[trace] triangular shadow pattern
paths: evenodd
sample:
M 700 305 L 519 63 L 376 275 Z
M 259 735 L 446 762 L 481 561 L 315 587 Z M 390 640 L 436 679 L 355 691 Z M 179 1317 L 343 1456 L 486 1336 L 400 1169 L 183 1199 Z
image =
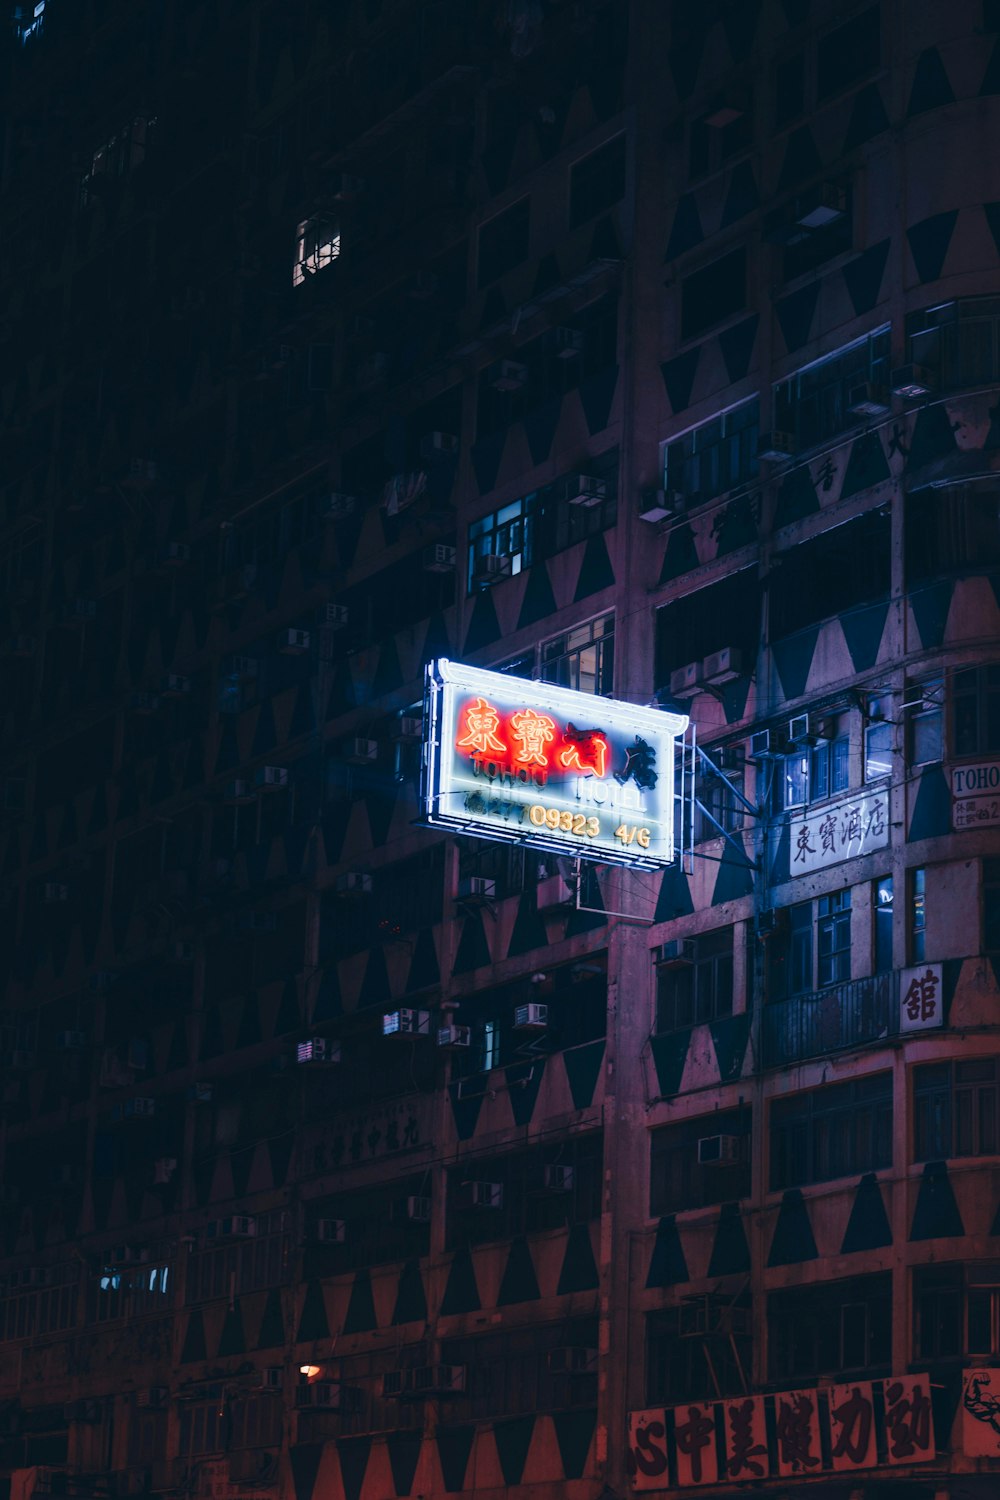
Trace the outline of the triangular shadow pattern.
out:
M 874 1173 L 866 1173 L 859 1182 L 841 1247 L 841 1255 L 885 1247 L 892 1244 L 892 1233 L 877 1177 Z
M 806 1203 L 800 1189 L 789 1189 L 784 1193 L 775 1228 L 767 1263 L 768 1267 L 795 1264 L 818 1258 L 818 1253 Z

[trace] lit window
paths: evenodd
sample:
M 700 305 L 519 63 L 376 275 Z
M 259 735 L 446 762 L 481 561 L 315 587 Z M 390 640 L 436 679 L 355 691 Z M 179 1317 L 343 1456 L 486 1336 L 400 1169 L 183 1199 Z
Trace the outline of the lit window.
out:
M 992 665 L 963 670 L 955 673 L 952 682 L 951 749 L 956 756 L 970 756 L 1000 752 L 1000 666 Z
M 922 964 L 925 960 L 926 909 L 925 900 L 925 881 L 926 873 L 924 868 L 918 868 L 910 871 L 910 961 L 915 964 Z
M 868 721 L 865 727 L 865 781 L 870 782 L 888 776 L 892 768 L 892 725 L 888 718 L 891 706 L 890 700 L 886 698 L 869 698 L 867 708 Z
M 41 34 L 43 28 L 46 0 L 36 0 L 36 4 L 15 6 L 13 11 L 14 29 L 19 41 L 24 45 Z
M 878 880 L 875 884 L 874 919 L 875 973 L 888 973 L 893 968 L 893 877 L 889 875 Z
M 759 400 L 754 398 L 692 429 L 663 445 L 664 490 L 680 493 L 689 506 L 725 493 L 755 478 L 758 470 Z
M 293 285 L 299 285 L 309 276 L 332 264 L 341 254 L 341 237 L 339 223 L 324 218 L 314 217 L 299 224 L 296 237 L 296 255 L 293 270 Z
M 106 191 L 114 180 L 124 178 L 144 163 L 156 123 L 155 118 L 137 117 L 94 151 L 91 158 L 90 169 L 81 181 L 81 200 L 85 204 Z
M 938 678 L 910 684 L 906 694 L 910 747 L 910 764 L 915 766 L 939 762 L 943 754 L 943 718 L 944 687 L 942 679 Z
M 860 419 L 849 410 L 851 390 L 866 381 L 887 388 L 889 372 L 889 330 L 886 326 L 832 354 L 814 362 L 774 387 L 774 430 L 792 435 L 797 450 L 811 447 L 855 425 Z
M 609 614 L 570 630 L 541 645 L 541 680 L 565 686 L 577 691 L 598 695 L 609 695 L 612 690 L 614 651 L 614 616 Z

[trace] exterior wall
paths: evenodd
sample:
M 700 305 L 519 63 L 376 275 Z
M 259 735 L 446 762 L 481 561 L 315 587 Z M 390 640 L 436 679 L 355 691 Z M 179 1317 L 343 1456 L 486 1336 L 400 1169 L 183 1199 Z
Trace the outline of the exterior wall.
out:
M 888 371 L 913 361 L 907 317 L 995 290 L 997 202 L 991 153 L 1000 51 L 990 7 L 882 4 L 877 59 L 817 102 L 817 66 L 843 7 L 675 7 L 636 3 L 241 8 L 205 3 L 139 26 L 123 8 L 66 15 L 48 0 L 42 29 L 8 57 L 3 415 L 2 839 L 4 1320 L 0 1327 L 0 1465 L 14 1493 L 164 1493 L 374 1497 L 510 1490 L 588 1498 L 685 1487 L 676 1465 L 649 1475 L 629 1459 L 629 1414 L 861 1380 L 920 1375 L 932 1385 L 936 1452 L 909 1464 L 878 1438 L 877 1462 L 855 1472 L 781 1473 L 775 1431 L 763 1493 L 991 1494 L 996 1465 L 961 1397 L 983 1351 L 922 1351 L 914 1290 L 924 1268 L 954 1266 L 992 1286 L 999 1151 L 981 1119 L 974 1152 L 924 1159 L 918 1148 L 917 1067 L 990 1058 L 1000 983 L 987 861 L 1000 856 L 993 816 L 959 829 L 952 813 L 954 772 L 1000 761 L 995 727 L 974 753 L 958 754 L 956 673 L 1000 660 L 996 544 L 940 534 L 940 567 L 917 566 L 926 494 L 991 493 L 999 364 L 852 420 L 652 525 L 638 518 L 644 492 L 664 484 L 663 445 L 756 395 L 761 433 L 780 431 L 774 385 L 867 334 L 889 327 Z M 663 874 L 584 870 L 575 901 L 539 908 L 537 861 L 493 872 L 494 901 L 458 896 L 475 851 L 417 826 L 418 755 L 400 727 L 421 702 L 423 663 L 442 654 L 493 667 L 613 612 L 615 697 L 669 706 L 677 636 L 743 651 L 732 680 L 686 701 L 710 758 L 743 750 L 743 791 L 758 813 Z M 879 1167 L 771 1187 L 775 1107 L 786 1099 L 887 1073 L 892 1076 L 891 1157 Z M 814 806 L 841 825 L 863 796 L 880 821 L 859 854 L 798 869 L 815 808 L 774 811 L 784 760 L 752 755 L 751 736 L 801 715 L 836 716 L 848 737 L 847 788 Z M 892 1332 L 866 1365 L 775 1371 L 775 1295 L 886 1274 Z M 650 1317 L 748 1298 L 746 1389 L 655 1384 Z M 711 1019 L 656 1029 L 663 945 L 733 929 L 732 983 Z M 793 908 L 851 890 L 849 966 L 834 984 L 774 988 Z M 748 1122 L 732 1195 L 713 1192 L 707 1166 L 653 1203 L 654 1131 L 688 1128 L 688 1151 L 725 1111 Z M 465 587 L 475 522 L 531 494 L 544 499 L 534 558 L 490 587 Z M 854 223 L 845 247 L 786 278 L 780 229 L 813 186 L 849 189 Z M 382 1012 L 406 1006 L 501 1030 L 499 1053 L 469 1057 L 380 1032 Z M 808 543 L 877 516 L 888 536 L 881 586 L 860 554 L 790 589 Z M 746 295 L 688 338 L 693 275 L 746 245 Z M 573 166 L 624 133 L 622 189 L 572 223 Z M 530 193 L 528 242 L 480 288 L 476 232 Z M 693 134 L 722 101 L 754 117 L 746 146 L 692 174 Z M 545 486 L 596 467 L 616 490 L 615 516 L 556 512 Z M 942 677 L 943 752 L 917 765 L 910 726 L 917 685 Z M 296 226 L 323 214 L 340 227 L 340 256 L 291 283 Z M 466 1370 L 467 1389 L 408 1400 L 384 1394 L 383 1376 L 452 1363 Z M 562 1025 L 534 1052 L 508 1030 L 509 1011 L 526 994 L 547 996 Z M 93 155 L 131 120 L 156 116 L 155 149 L 112 174 Z M 530 364 L 529 387 L 496 417 L 484 373 L 501 358 Z M 776 68 L 803 51 L 802 115 L 775 126 Z M 906 1031 L 905 995 L 931 965 L 942 1026 Z M 871 698 L 892 727 L 888 776 L 864 784 Z M 748 569 L 761 622 L 697 597 Z M 876 882 L 893 877 L 891 965 L 875 976 Z M 507 1196 L 493 1235 L 459 1195 L 501 1174 Z M 43 255 L 30 228 L 50 200 L 64 202 L 73 228 Z M 346 1389 L 341 1412 L 304 1407 L 302 1365 Z M 583 350 L 559 370 L 541 337 L 565 326 L 583 333 Z M 340 1042 L 340 1063 L 299 1064 L 295 1046 L 314 1035 Z M 780 611 L 813 589 L 835 605 L 785 630 Z M 913 871 L 926 870 L 924 954 L 912 952 Z M 577 1177 L 563 1207 L 537 1174 L 570 1160 Z M 273 764 L 287 769 L 291 791 L 233 790 Z M 34 133 L 29 121 L 72 88 L 67 124 Z M 138 95 L 139 56 L 150 59 L 144 102 L 116 108 L 116 69 Z M 421 561 L 432 545 L 456 548 L 454 585 Z M 428 457 L 423 437 L 455 430 L 459 454 Z M 319 1222 L 344 1219 L 344 1245 L 319 1241 Z M 116 1119 L 134 1098 L 154 1100 L 153 1118 Z M 368 895 L 343 892 L 347 876 L 371 877 Z

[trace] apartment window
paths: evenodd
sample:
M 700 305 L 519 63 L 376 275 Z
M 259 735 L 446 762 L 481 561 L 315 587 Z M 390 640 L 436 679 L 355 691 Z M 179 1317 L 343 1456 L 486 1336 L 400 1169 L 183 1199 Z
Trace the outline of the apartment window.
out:
M 463 998 L 455 1017 L 456 1022 L 472 1027 L 472 1045 L 455 1053 L 452 1060 L 452 1079 L 473 1078 L 493 1067 L 533 1060 L 548 1052 L 569 1049 L 605 1035 L 607 1014 L 607 985 L 606 956 L 598 953 L 583 960 L 552 967 L 529 982 L 517 981 L 494 990 L 484 991 Z M 527 1032 L 516 1027 L 516 1009 L 531 1002 L 547 1006 L 547 1026 L 544 1035 Z M 556 872 L 556 863 L 548 856 L 538 859 L 536 867 L 539 881 Z M 583 891 L 585 904 L 594 904 Z
M 905 576 L 908 589 L 931 583 L 947 574 L 961 573 L 969 569 L 980 571 L 1000 565 L 1000 529 L 997 525 L 998 494 L 995 482 L 991 479 L 974 486 L 924 489 L 906 497 L 904 514 Z
M 81 200 L 85 204 L 98 197 L 112 180 L 123 178 L 143 163 L 156 125 L 156 118 L 138 117 L 104 143 L 93 153 L 89 170 L 81 182 Z
M 926 872 L 924 868 L 915 868 L 909 872 L 910 901 L 909 906 L 909 956 L 911 964 L 922 964 L 925 960 L 926 913 L 925 898 Z
M 613 685 L 614 647 L 614 614 L 610 613 L 576 627 L 540 645 L 540 675 L 541 680 L 565 686 L 580 692 L 606 696 L 611 694 Z
M 79 1264 L 70 1262 L 46 1267 L 44 1287 L 21 1288 L 14 1285 L 18 1278 L 17 1273 L 9 1274 L 7 1281 L 7 1294 L 0 1302 L 0 1341 L 23 1339 L 76 1327 L 79 1274 Z
M 800 541 L 780 554 L 781 563 L 769 578 L 769 632 L 772 642 L 848 610 L 888 597 L 890 586 L 890 521 L 888 515 L 870 512 L 807 541 Z
M 787 810 L 827 799 L 849 788 L 849 737 L 842 719 L 829 721 L 832 737 L 810 748 L 803 748 L 781 758 L 776 764 L 780 774 L 775 787 L 780 807 Z
M 944 711 L 944 682 L 941 677 L 910 683 L 906 689 L 906 705 L 909 739 L 909 762 L 914 766 L 939 762 L 943 757 Z
M 1000 753 L 1000 664 L 965 669 L 954 673 L 951 680 L 951 704 L 952 752 L 960 757 Z
M 474 878 L 485 878 L 494 882 L 496 901 L 521 892 L 526 886 L 535 882 L 535 872 L 538 856 L 531 851 L 519 846 L 479 839 L 467 839 L 459 837 L 457 841 L 459 853 L 459 883 Z M 436 920 L 440 920 L 440 911 Z
M 681 285 L 681 339 L 692 339 L 744 309 L 746 305 L 747 267 L 747 255 L 745 247 L 740 247 L 685 278 Z
M 864 736 L 864 773 L 866 783 L 881 779 L 891 774 L 893 741 L 891 715 L 892 702 L 888 696 L 870 697 L 867 702 Z
M 645 1387 L 647 1403 L 652 1406 L 691 1401 L 709 1401 L 748 1390 L 752 1369 L 752 1337 L 750 1331 L 751 1298 L 746 1292 L 734 1297 L 719 1292 L 702 1296 L 688 1297 L 678 1306 L 662 1309 L 647 1315 L 645 1333 Z
M 740 652 L 750 671 L 756 661 L 759 639 L 761 604 L 760 585 L 755 567 L 744 569 L 704 588 L 696 590 L 657 610 L 656 623 L 655 682 L 668 689 L 672 671 L 728 647 Z
M 817 900 L 817 980 L 820 988 L 850 979 L 851 962 L 851 893 L 848 887 Z
M 914 1157 L 915 1161 L 940 1160 L 954 1157 L 996 1154 L 998 1149 L 998 1057 L 982 1058 L 923 1064 L 914 1069 L 914 1106 L 915 1128 Z
M 191 1257 L 187 1276 L 186 1299 L 189 1304 L 264 1289 L 278 1284 L 283 1278 L 288 1246 L 281 1210 L 255 1216 L 256 1232 L 253 1236 L 197 1250 Z
M 293 269 L 293 285 L 300 285 L 310 276 L 334 263 L 341 255 L 341 234 L 339 222 L 322 216 L 307 219 L 298 225 L 296 233 L 296 248 Z
M 482 225 L 479 230 L 477 287 L 481 290 L 527 259 L 529 243 L 530 199 L 526 196 Z
M 749 1194 L 751 1185 L 750 1145 L 751 1131 L 751 1112 L 748 1106 L 700 1116 L 652 1131 L 650 1139 L 650 1216 L 654 1217 L 739 1199 Z
M 734 833 L 743 828 L 745 808 L 739 796 L 744 790 L 744 772 L 742 768 L 731 770 L 709 772 L 702 762 L 697 774 L 696 787 L 694 842 L 698 843 L 719 837 L 721 832 Z
M 623 197 L 625 189 L 626 163 L 626 136 L 620 134 L 574 164 L 570 170 L 570 228 L 575 228 L 609 209 Z
M 945 303 L 910 314 L 906 320 L 909 360 L 934 372 L 939 388 L 952 389 L 993 383 L 1000 373 L 1000 297 L 982 296 Z
M 759 432 L 759 399 L 755 397 L 665 443 L 662 450 L 664 483 L 665 490 L 682 494 L 687 505 L 694 505 L 727 492 L 756 478 L 758 469 L 757 451 Z
M 747 88 L 718 97 L 712 107 L 691 122 L 689 134 L 689 174 L 693 180 L 718 170 L 733 158 L 752 147 L 754 135 L 753 93 Z
M 886 1273 L 774 1292 L 767 1299 L 768 1339 L 768 1378 L 776 1382 L 815 1377 L 824 1374 L 865 1374 L 869 1377 L 888 1372 L 891 1355 L 891 1276 Z
M 597 1321 L 593 1318 L 577 1318 L 557 1323 L 532 1326 L 475 1337 L 443 1340 L 439 1349 L 442 1363 L 461 1365 L 467 1370 L 464 1393 L 449 1398 L 448 1411 L 465 1420 L 596 1406 L 597 1396 Z
M 1000 949 L 1000 859 L 984 859 L 983 864 L 983 944 L 985 953 L 997 953 Z
M 945 1360 L 964 1355 L 995 1362 L 1000 1355 L 1000 1262 L 915 1268 L 913 1274 L 914 1356 L 924 1360 Z
M 893 1075 L 888 1071 L 772 1101 L 770 1108 L 770 1191 L 812 1184 L 892 1167 Z
M 206 1399 L 183 1403 L 180 1407 L 178 1445 L 179 1457 L 190 1457 L 208 1453 L 215 1453 L 224 1451 L 227 1424 L 226 1417 L 226 1403 L 221 1385 L 212 1392 L 206 1392 Z
M 230 1427 L 227 1447 L 231 1450 L 264 1447 L 277 1447 L 281 1445 L 282 1431 L 283 1404 L 279 1395 L 272 1393 L 246 1394 L 241 1393 L 230 1402 L 228 1410 Z
M 486 1160 L 478 1158 L 451 1172 L 448 1179 L 447 1238 L 448 1245 L 478 1244 L 590 1222 L 600 1217 L 603 1138 L 599 1132 L 569 1139 L 551 1147 L 538 1147 Z M 492 1185 L 495 1193 L 494 1207 L 472 1202 L 475 1183 Z
M 129 1266 L 107 1265 L 97 1276 L 89 1294 L 89 1321 L 100 1322 L 167 1310 L 170 1306 L 173 1289 L 169 1264 Z
M 657 965 L 656 1031 L 660 1033 L 675 1031 L 731 1014 L 733 1009 L 733 969 L 734 929 L 730 927 L 684 940 L 681 946 L 685 951 L 683 961 L 672 959 Z
M 44 20 L 46 5 L 46 0 L 35 0 L 33 7 L 29 5 L 18 8 L 15 12 L 14 29 L 19 42 L 24 46 L 41 36 L 44 26 Z
M 888 973 L 893 967 L 893 875 L 886 875 L 874 883 L 874 972 L 879 973 Z
M 821 102 L 832 95 L 843 91 L 877 69 L 880 64 L 880 10 L 877 4 L 863 10 L 846 22 L 819 38 L 816 53 L 817 100 Z
M 797 450 L 810 448 L 855 426 L 860 419 L 849 411 L 851 389 L 867 380 L 887 388 L 889 379 L 890 331 L 887 326 L 815 362 L 774 386 L 774 428 L 792 436 Z
M 470 524 L 467 583 L 469 594 L 504 577 L 517 575 L 537 561 L 554 555 L 568 547 L 615 524 L 617 513 L 618 449 L 612 449 L 594 458 L 588 458 L 580 469 L 606 486 L 603 500 L 592 506 L 573 505 L 566 500 L 566 477 L 516 499 Z M 485 560 L 491 558 L 506 559 L 496 571 Z
M 801 903 L 788 908 L 781 928 L 768 944 L 769 997 L 774 1002 L 805 994 L 849 979 L 851 967 L 851 891 L 847 888 L 810 902 Z
M 427 1255 L 430 1244 L 429 1221 L 415 1211 L 418 1203 L 422 1214 L 431 1195 L 430 1179 L 424 1174 L 407 1179 L 397 1178 L 383 1186 L 350 1192 L 342 1191 L 331 1198 L 311 1199 L 308 1206 L 309 1236 L 304 1275 L 340 1275 L 354 1268 L 377 1266 Z M 331 1220 L 344 1222 L 343 1242 L 324 1243 L 319 1240 L 318 1224 Z M 337 1162 L 330 1149 L 320 1144 L 315 1149 L 313 1164 L 317 1171 L 329 1171 Z M 395 1151 L 404 1145 L 405 1115 L 389 1115 L 385 1128 L 393 1131 Z M 350 1140 L 344 1142 L 340 1160 L 349 1161 Z

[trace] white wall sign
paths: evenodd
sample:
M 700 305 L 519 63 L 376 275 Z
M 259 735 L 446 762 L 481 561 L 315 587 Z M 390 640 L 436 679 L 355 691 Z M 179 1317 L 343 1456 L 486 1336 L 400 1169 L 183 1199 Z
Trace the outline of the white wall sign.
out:
M 689 726 L 687 716 L 616 701 L 440 659 L 428 665 L 425 722 L 423 804 L 427 822 L 479 837 L 510 841 L 580 858 L 646 868 L 666 866 L 675 860 L 675 744 Z
M 1000 823 L 1000 761 L 950 767 L 952 797 L 953 828 L 958 831 L 985 825 Z
M 943 1025 L 942 974 L 942 964 L 923 964 L 900 971 L 900 1031 L 905 1032 L 934 1028 Z
M 789 868 L 791 876 L 807 874 L 887 846 L 889 842 L 889 792 L 887 786 L 827 805 L 822 809 L 797 815 L 790 822 Z

